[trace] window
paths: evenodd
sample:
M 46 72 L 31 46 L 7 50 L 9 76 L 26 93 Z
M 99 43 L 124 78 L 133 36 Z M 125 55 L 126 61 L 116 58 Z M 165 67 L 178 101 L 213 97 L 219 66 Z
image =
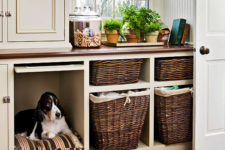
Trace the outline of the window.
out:
M 125 1 L 127 5 L 133 4 L 134 5 L 140 8 L 140 7 L 144 7 L 149 8 L 149 0 L 70 0 L 71 6 L 71 10 L 69 11 L 73 11 L 73 9 L 77 6 L 82 6 L 80 7 L 86 6 L 90 6 L 92 10 L 94 10 L 100 14 L 103 19 L 111 17 L 112 11 L 113 13 L 113 9 L 115 6 L 116 8 L 118 3 L 122 4 L 123 2 L 124 1 Z

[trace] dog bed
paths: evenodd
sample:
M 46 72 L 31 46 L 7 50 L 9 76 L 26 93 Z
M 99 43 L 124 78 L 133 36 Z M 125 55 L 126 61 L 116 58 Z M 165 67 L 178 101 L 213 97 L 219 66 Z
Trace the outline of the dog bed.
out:
M 37 141 L 31 140 L 27 138 L 17 135 L 15 135 L 15 146 L 14 150 L 83 150 L 76 148 L 76 147 L 75 143 L 70 136 L 61 134 L 63 135 L 56 136 L 55 138 L 49 139 L 45 139 Z M 76 132 L 75 134 L 81 142 L 82 140 L 78 134 Z

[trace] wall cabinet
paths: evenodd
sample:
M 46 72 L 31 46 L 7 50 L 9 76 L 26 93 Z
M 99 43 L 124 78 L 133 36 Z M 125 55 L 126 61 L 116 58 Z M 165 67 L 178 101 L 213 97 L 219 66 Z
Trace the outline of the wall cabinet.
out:
M 7 69 L 7 65 L 0 65 L 0 84 L 1 82 L 0 91 L 0 98 L 1 96 L 0 105 L 0 121 L 1 119 L 0 126 L 0 134 L 1 132 L 0 141 L 0 146 L 2 150 L 7 150 L 9 149 L 8 136 L 9 138 L 8 128 L 9 130 L 8 123 L 8 107 L 7 103 L 4 103 L 3 98 L 5 96 L 7 96 L 8 92 L 8 79 L 7 75 L 8 75 Z
M 2 42 L 3 38 L 3 16 L 1 15 L 4 15 L 3 10 L 3 2 L 2 4 L 3 0 L 0 0 L 0 42 Z
M 68 7 L 68 0 L 31 0 L 33 1 L 27 0 L 0 0 L 0 11 L 3 11 L 4 16 L 0 18 L 0 34 L 1 36 L 0 41 L 3 41 L 0 44 L 0 48 L 12 48 L 16 47 L 17 48 L 32 47 L 36 46 L 41 47 L 71 47 L 68 40 L 68 20 L 69 14 L 67 9 Z M 33 43 L 29 45 L 30 42 L 34 42 Z

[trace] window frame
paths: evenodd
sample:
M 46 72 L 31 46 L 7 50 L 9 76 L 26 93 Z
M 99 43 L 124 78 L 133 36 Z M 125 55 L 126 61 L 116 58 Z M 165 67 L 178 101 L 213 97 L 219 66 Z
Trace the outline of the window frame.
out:
M 70 13 L 73 12 L 75 7 L 76 7 L 76 2 L 79 0 L 69 0 L 70 10 L 69 9 Z M 146 8 L 150 8 L 150 1 L 152 0 L 139 0 L 141 1 L 145 1 L 146 2 L 145 6 Z M 93 9 L 96 13 L 97 11 L 97 5 L 96 1 L 98 0 L 94 0 L 94 9 Z M 116 6 L 116 0 L 113 0 L 113 8 L 117 7 Z M 111 18 L 111 16 L 109 17 L 101 17 L 103 21 L 104 20 Z M 134 4 L 134 0 L 131 0 L 131 4 Z

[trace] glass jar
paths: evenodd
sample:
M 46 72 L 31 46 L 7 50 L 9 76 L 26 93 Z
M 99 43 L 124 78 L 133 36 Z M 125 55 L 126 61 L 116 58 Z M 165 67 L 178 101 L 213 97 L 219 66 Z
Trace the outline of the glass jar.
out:
M 70 41 L 73 46 L 80 47 L 100 47 L 101 45 L 101 36 L 102 20 L 99 14 L 93 11 L 91 11 L 89 6 L 85 6 L 82 10 L 81 7 L 76 7 L 74 12 L 70 14 Z

